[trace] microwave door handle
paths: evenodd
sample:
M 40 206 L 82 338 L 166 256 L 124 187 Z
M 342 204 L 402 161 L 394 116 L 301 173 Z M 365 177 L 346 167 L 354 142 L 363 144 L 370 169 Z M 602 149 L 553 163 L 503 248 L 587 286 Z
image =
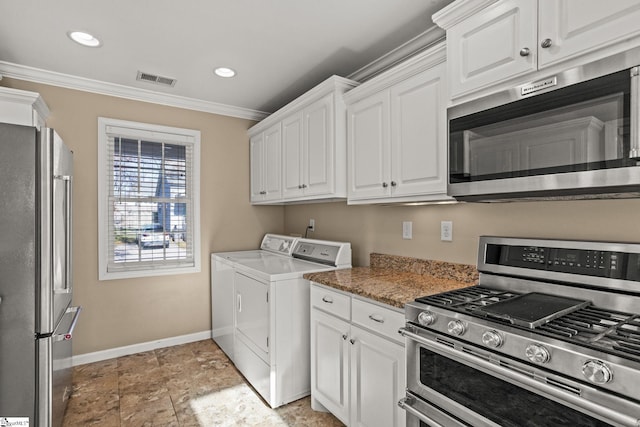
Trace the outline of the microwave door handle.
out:
M 632 67 L 630 71 L 631 85 L 631 95 L 630 93 L 631 100 L 630 123 L 631 121 L 630 134 L 630 147 L 629 158 L 633 159 L 636 158 L 640 158 L 640 104 L 639 106 L 640 98 L 640 66 Z

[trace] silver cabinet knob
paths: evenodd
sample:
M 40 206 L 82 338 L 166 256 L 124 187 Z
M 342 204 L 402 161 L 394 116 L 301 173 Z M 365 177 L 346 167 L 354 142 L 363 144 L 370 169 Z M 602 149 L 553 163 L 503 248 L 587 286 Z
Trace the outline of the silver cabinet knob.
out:
M 398 184 L 394 181 L 391 181 L 391 185 L 392 187 L 396 187 L 397 185 Z
M 301 188 L 305 189 L 303 188 L 307 188 L 307 185 L 306 184 L 302 184 L 301 187 Z
M 388 186 L 389 185 L 385 182 L 383 182 L 382 185 L 383 188 L 387 188 Z
M 482 341 L 487 347 L 494 348 L 499 348 L 503 343 L 503 337 L 498 332 L 494 330 L 490 330 L 483 333 L 482 337 Z
M 613 374 L 610 368 L 604 362 L 597 360 L 589 360 L 583 364 L 582 371 L 583 375 L 591 382 L 597 384 L 604 384 L 609 382 L 613 379 Z
M 548 38 L 545 38 L 541 43 L 541 47 L 544 48 L 549 48 L 552 44 L 552 40 Z
M 526 347 L 525 352 L 526 357 L 531 361 L 535 363 L 542 364 L 547 363 L 550 359 L 550 354 L 546 347 L 539 344 L 531 344 Z
M 466 331 L 466 327 L 464 323 L 462 321 L 458 320 L 453 320 L 449 322 L 447 326 L 448 330 L 452 335 L 459 336 L 463 335 Z
M 352 345 L 356 344 L 355 343 L 355 338 L 354 340 L 353 338 L 349 340 Z
M 343 340 L 346 340 L 348 336 L 347 334 L 343 334 L 342 337 Z
M 418 321 L 421 325 L 426 326 L 433 324 L 436 320 L 436 314 L 430 311 L 422 311 L 418 316 Z
M 521 55 L 519 56 L 525 57 L 529 56 L 530 52 L 530 49 L 526 47 L 522 48 L 519 53 Z
M 302 185 L 298 185 L 298 189 L 302 189 Z

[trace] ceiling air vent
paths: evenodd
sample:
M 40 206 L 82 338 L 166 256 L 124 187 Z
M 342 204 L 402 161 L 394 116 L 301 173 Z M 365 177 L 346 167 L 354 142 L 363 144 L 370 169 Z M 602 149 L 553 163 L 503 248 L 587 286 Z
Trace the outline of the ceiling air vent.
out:
M 136 80 L 141 81 L 145 81 L 172 87 L 176 84 L 176 79 L 165 77 L 143 72 L 142 71 L 138 71 Z

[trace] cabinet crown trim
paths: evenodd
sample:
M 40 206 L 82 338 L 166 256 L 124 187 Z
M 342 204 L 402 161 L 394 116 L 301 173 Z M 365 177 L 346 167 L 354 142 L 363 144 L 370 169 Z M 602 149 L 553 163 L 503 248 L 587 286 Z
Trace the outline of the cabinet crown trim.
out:
M 43 121 L 49 117 L 50 111 L 47 105 L 39 93 L 34 92 L 3 87 L 0 87 L 0 98 L 7 101 L 30 106 L 36 111 Z
M 499 0 L 458 0 L 432 15 L 432 19 L 435 24 L 444 29 L 447 30 L 458 23 L 477 13 L 483 9 L 497 2 Z
M 288 115 L 299 110 L 325 96 L 333 92 L 339 94 L 346 92 L 360 84 L 355 81 L 334 75 L 324 81 L 300 96 L 286 105 L 255 125 L 248 129 L 248 134 L 251 137 L 263 131 L 284 118 Z
M 415 75 L 428 70 L 441 63 L 446 62 L 446 43 L 443 41 L 428 49 L 410 58 L 388 70 L 369 80 L 358 87 L 344 94 L 345 103 L 348 105 L 358 101 L 370 95 L 386 89 Z

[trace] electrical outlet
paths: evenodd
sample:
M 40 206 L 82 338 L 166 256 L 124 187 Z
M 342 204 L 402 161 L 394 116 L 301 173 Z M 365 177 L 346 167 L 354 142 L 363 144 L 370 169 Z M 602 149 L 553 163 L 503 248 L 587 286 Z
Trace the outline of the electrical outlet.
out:
M 314 219 L 310 219 L 309 222 L 308 230 L 313 232 L 314 230 L 315 232 L 315 221 Z
M 452 221 L 441 221 L 441 241 L 452 241 L 453 239 L 453 225 Z
M 403 239 L 412 239 L 412 221 L 403 221 L 402 225 L 403 227 L 402 235 Z

